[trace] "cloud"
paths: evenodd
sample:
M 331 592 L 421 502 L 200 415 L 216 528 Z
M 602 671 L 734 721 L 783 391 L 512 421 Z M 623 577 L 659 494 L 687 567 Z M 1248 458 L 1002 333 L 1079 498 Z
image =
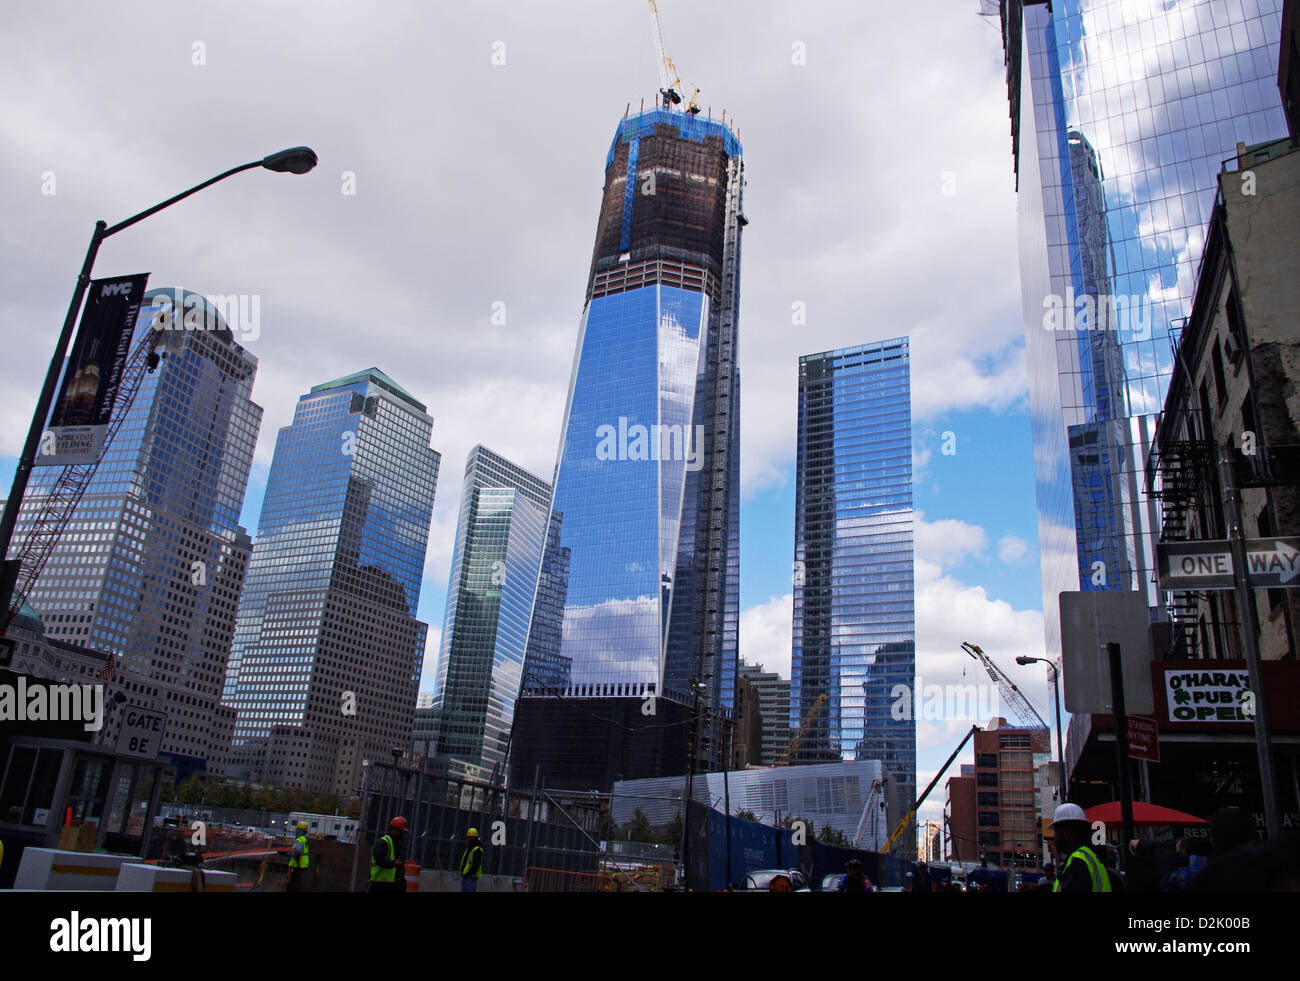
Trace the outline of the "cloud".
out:
M 928 560 L 942 567 L 961 564 L 966 558 L 984 559 L 989 537 L 983 528 L 955 519 L 941 519 L 931 522 L 926 520 L 924 511 L 915 511 L 914 516 L 914 531 L 915 553 L 918 558 Z
M 739 623 L 739 655 L 749 664 L 760 664 L 768 671 L 774 671 L 788 680 L 791 675 L 793 609 L 793 595 L 788 593 L 783 596 L 771 598 L 765 603 L 742 610 Z
M 1020 561 L 1028 552 L 1028 546 L 1025 541 L 1014 535 L 1006 535 L 1000 539 L 998 546 L 998 557 L 1004 564 L 1014 564 Z

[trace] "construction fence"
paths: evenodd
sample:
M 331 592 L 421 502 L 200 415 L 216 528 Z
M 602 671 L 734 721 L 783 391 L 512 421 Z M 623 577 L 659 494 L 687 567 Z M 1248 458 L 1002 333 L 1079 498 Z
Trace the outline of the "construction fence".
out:
M 429 773 L 422 769 L 370 762 L 363 802 L 361 843 L 367 853 L 397 815 L 406 818 L 408 825 L 402 856 L 425 869 L 457 871 L 466 847 L 466 831 L 476 827 L 484 851 L 482 875 L 513 877 L 523 881 L 528 870 L 597 875 L 600 858 L 599 826 L 603 811 L 599 798 L 560 794 L 540 788 L 516 791 L 492 784 Z M 560 883 L 562 878 L 532 877 L 539 889 L 544 882 Z

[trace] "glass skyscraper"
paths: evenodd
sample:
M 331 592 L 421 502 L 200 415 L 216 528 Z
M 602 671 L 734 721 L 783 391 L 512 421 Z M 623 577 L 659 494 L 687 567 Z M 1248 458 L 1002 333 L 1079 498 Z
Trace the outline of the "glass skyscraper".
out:
M 540 478 L 479 444 L 472 449 L 467 460 L 433 699 L 440 709 L 436 754 L 449 762 L 456 773 L 475 779 L 488 778 L 505 762 L 515 705 L 523 677 L 530 622 L 549 525 L 551 486 Z
M 238 711 L 231 765 L 240 777 L 344 795 L 358 787 L 362 759 L 388 758 L 392 748 L 409 746 L 427 626 L 416 618 L 440 456 L 428 446 L 433 422 L 425 406 L 375 367 L 317 386 L 298 400 L 292 424 L 279 431 L 231 652 L 224 698 Z
M 906 337 L 801 357 L 799 371 L 792 668 L 789 725 L 797 730 L 822 696 L 827 698 L 799 745 L 796 761 L 811 763 L 846 760 L 880 760 L 889 776 L 893 823 L 915 795 L 915 729 L 912 695 L 915 672 L 915 632 L 909 343 Z M 906 711 L 895 710 L 902 698 Z
M 47 637 L 115 655 L 117 686 L 133 704 L 167 714 L 160 750 L 183 770 L 219 777 L 225 773 L 235 712 L 220 704 L 237 607 L 252 543 L 238 522 L 263 410 L 250 400 L 258 360 L 238 344 L 220 312 L 202 296 L 183 289 L 157 288 L 147 291 L 137 316 L 133 347 L 161 322 L 178 326 L 162 332 L 156 349 L 162 357 L 157 371 L 146 375 L 128 412 L 27 599 L 44 621 Z M 60 475 L 61 467 L 35 468 L 15 528 L 14 550 L 20 547 Z M 181 310 L 201 311 L 209 330 L 180 330 Z
M 1033 436 L 1046 643 L 1049 653 L 1060 654 L 1058 594 L 1074 589 L 1140 589 L 1158 607 L 1150 545 L 1159 514 L 1143 492 L 1142 473 L 1171 370 L 1173 341 L 1190 310 L 1194 281 L 1216 190 L 1215 176 L 1240 143 L 1253 144 L 1286 135 L 1286 125 L 1275 81 L 1280 20 L 1280 0 L 1195 0 L 1153 6 L 1113 0 L 1002 0 L 1000 6 L 1018 197 L 1020 267 Z
M 739 380 L 736 356 L 743 168 L 739 141 L 725 124 L 664 108 L 622 119 L 607 156 L 604 191 L 557 462 L 553 508 L 563 516 L 558 543 L 570 560 L 559 649 L 552 662 L 566 674 L 563 686 L 526 682 L 511 756 L 527 780 L 538 765 L 553 785 L 608 788 L 615 779 L 681 773 L 688 767 L 682 723 L 695 703 L 691 680 L 700 682 L 699 766 L 718 766 L 736 689 L 738 598 Z M 596 714 L 607 720 L 603 728 L 590 723 Z

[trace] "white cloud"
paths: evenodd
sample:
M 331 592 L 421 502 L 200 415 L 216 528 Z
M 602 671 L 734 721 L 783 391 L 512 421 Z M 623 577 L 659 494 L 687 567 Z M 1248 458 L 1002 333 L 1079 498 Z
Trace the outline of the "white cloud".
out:
M 914 515 L 914 533 L 915 553 L 918 559 L 928 560 L 942 567 L 961 564 L 966 558 L 984 559 L 989 537 L 983 528 L 955 519 L 941 519 L 931 522 L 926 520 L 924 511 L 916 511 Z
M 1021 560 L 1028 552 L 1028 544 L 1022 539 L 1013 535 L 1006 535 L 1000 539 L 998 546 L 998 556 L 1003 563 L 1014 564 Z
M 788 680 L 791 675 L 793 609 L 793 594 L 772 597 L 765 603 L 742 611 L 739 623 L 739 654 L 748 664 L 761 664 L 767 672 L 772 670 Z

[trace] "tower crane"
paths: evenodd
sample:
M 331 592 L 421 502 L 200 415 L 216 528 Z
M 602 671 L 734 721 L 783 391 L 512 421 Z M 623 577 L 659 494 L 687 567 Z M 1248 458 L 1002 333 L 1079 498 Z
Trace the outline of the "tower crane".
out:
M 671 108 L 682 103 L 682 87 L 679 75 L 671 59 L 665 52 L 657 7 L 655 0 L 648 0 L 651 18 L 652 36 L 655 46 L 656 62 L 661 84 L 660 91 L 663 97 L 665 107 Z M 684 110 L 693 115 L 698 114 L 701 110 L 698 99 L 699 89 L 697 88 Z
M 997 687 L 1003 701 L 1011 707 L 1021 724 L 1032 725 L 1032 720 L 1036 719 L 1044 728 L 1048 728 L 1047 723 L 1014 683 L 984 653 L 979 646 L 964 641 L 960 647 L 983 666 Z
M 806 714 L 799 728 L 775 765 L 780 766 L 789 765 L 802 740 L 817 716 L 828 701 L 828 697 L 824 692 L 814 702 Z

